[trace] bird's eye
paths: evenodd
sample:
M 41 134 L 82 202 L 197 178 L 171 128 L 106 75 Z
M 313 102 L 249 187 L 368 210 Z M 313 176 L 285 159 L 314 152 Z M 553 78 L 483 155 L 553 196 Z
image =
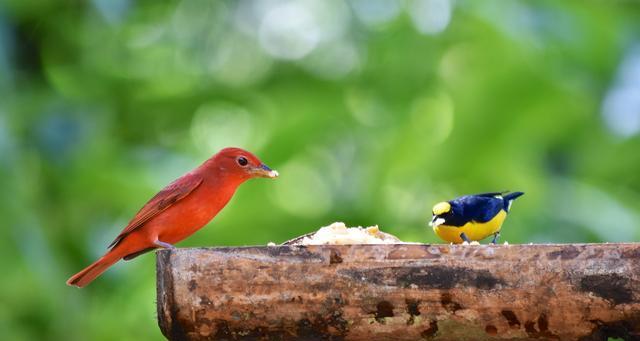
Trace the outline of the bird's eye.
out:
M 244 167 L 245 166 L 248 164 L 248 160 L 244 157 L 242 156 L 237 159 L 237 162 L 239 165 Z

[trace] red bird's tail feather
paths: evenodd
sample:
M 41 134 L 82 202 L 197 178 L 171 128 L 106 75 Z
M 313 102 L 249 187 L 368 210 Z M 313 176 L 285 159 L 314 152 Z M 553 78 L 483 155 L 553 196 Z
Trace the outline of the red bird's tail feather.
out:
M 102 257 L 96 261 L 67 280 L 66 284 L 72 286 L 76 286 L 81 288 L 85 286 L 91 282 L 105 271 L 112 265 L 118 261 L 122 258 L 119 251 L 114 248 L 108 252 Z

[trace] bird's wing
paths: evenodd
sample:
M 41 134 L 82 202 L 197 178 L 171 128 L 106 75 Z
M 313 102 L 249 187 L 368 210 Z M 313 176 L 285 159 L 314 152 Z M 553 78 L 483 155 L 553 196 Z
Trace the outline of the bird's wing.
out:
M 107 248 L 112 248 L 127 235 L 144 224 L 148 221 L 174 204 L 187 196 L 201 184 L 203 179 L 200 175 L 188 174 L 176 180 L 163 189 L 147 202 L 123 230 Z
M 510 192 L 508 191 L 504 191 L 500 192 L 491 192 L 476 194 L 473 196 L 485 197 L 489 197 L 502 196 Z
M 488 222 L 497 215 L 504 206 L 503 200 L 490 196 L 471 195 L 460 198 L 458 206 L 462 207 L 461 220 L 465 222 L 473 221 L 483 223 Z

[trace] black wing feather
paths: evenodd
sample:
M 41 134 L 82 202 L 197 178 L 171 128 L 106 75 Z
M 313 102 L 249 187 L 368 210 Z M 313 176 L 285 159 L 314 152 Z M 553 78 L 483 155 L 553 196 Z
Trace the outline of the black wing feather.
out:
M 472 196 L 488 197 L 503 196 L 509 192 L 507 189 L 506 191 L 498 192 L 492 192 L 482 193 L 473 195 L 469 195 Z
M 494 218 L 504 207 L 504 199 L 496 198 L 492 195 L 468 195 L 450 201 L 453 209 L 452 215 L 446 219 L 446 225 L 461 226 L 472 221 L 483 223 L 487 222 Z

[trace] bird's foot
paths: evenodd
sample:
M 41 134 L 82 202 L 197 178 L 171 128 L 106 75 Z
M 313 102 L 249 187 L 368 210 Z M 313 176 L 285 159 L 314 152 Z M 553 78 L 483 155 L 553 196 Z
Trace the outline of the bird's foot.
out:
M 154 243 L 156 246 L 167 249 L 172 249 L 172 250 L 176 249 L 176 247 L 169 243 L 164 242 L 157 240 Z
M 460 237 L 464 242 L 471 243 L 471 241 L 463 231 L 460 235 Z
M 500 232 L 496 232 L 494 235 L 494 236 L 491 243 L 493 244 L 497 244 L 498 239 L 500 235 Z

